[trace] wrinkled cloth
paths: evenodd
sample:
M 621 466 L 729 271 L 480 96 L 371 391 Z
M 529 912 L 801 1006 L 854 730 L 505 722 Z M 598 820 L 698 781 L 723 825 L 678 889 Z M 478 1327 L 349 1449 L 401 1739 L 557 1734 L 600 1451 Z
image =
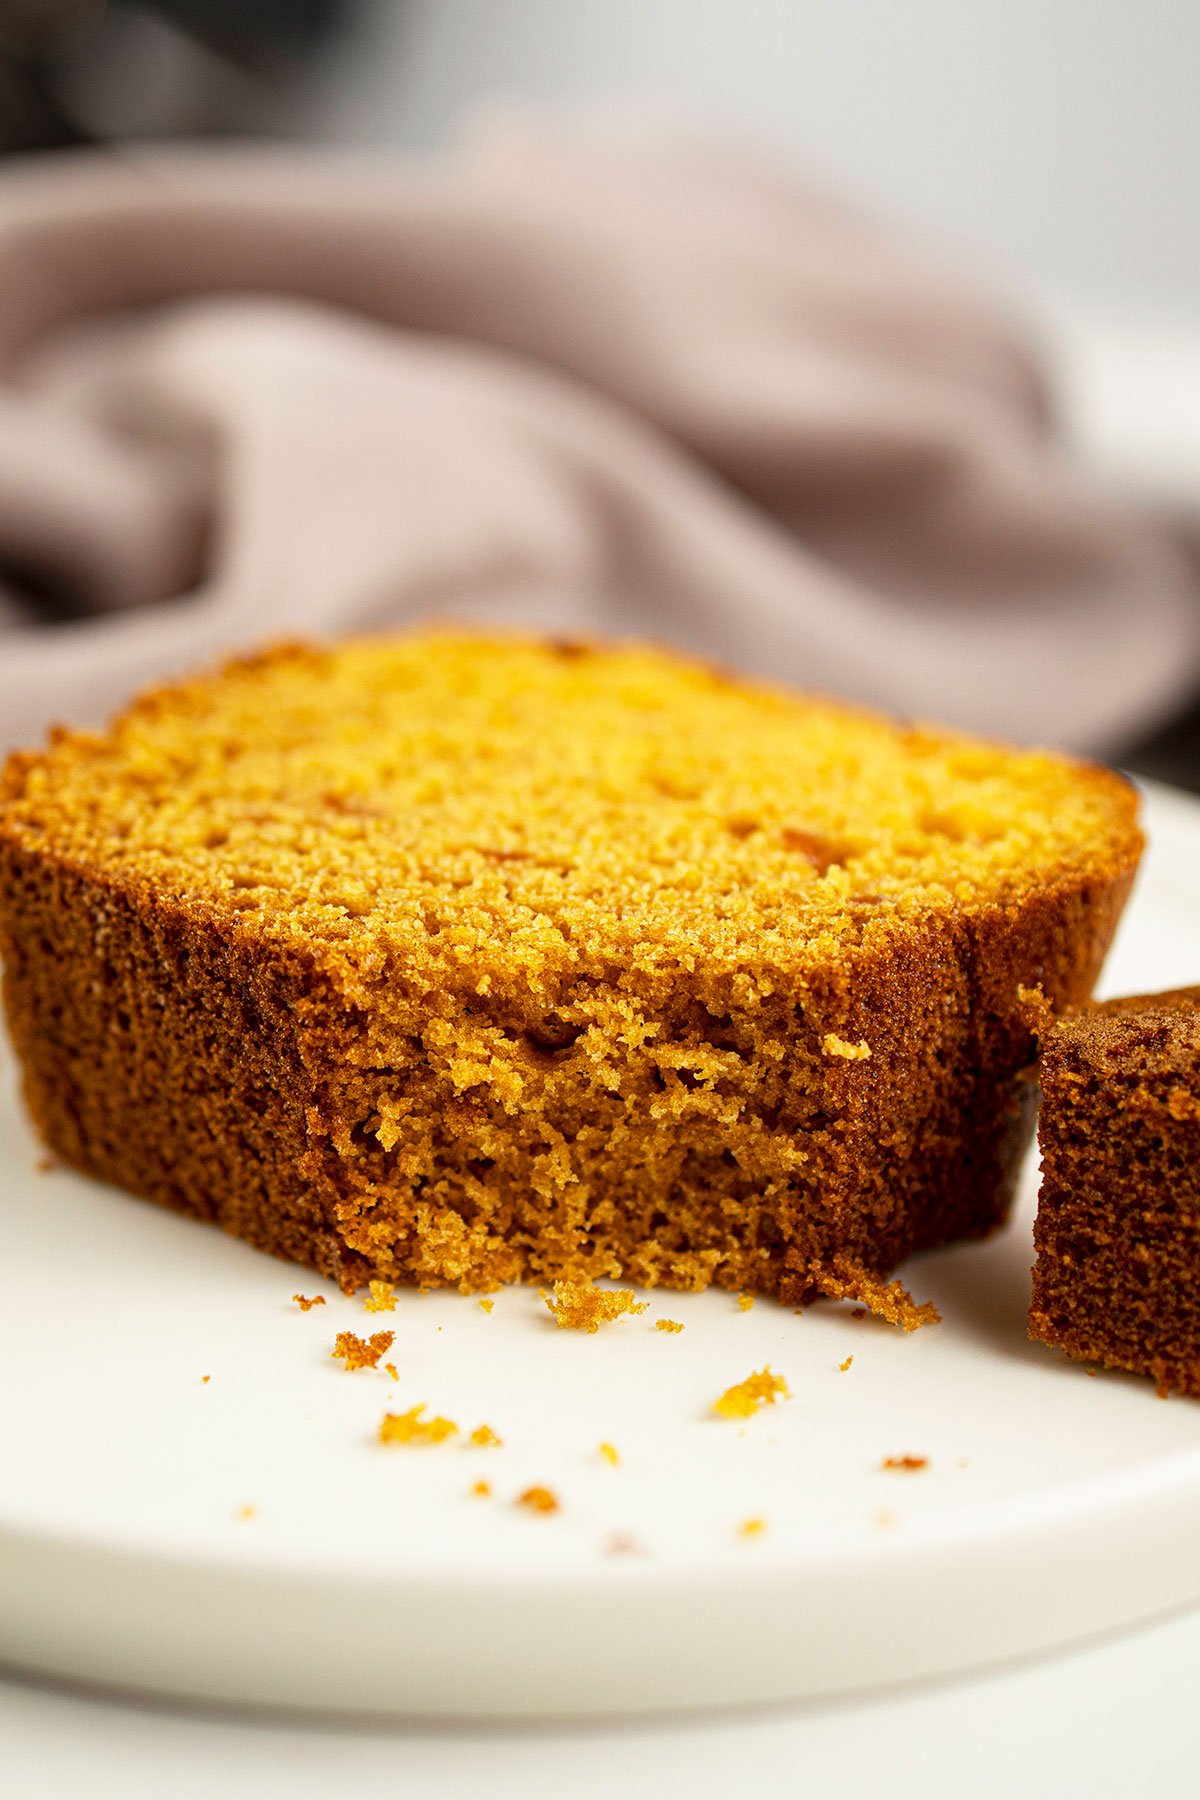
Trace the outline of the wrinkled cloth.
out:
M 375 630 L 429 615 L 668 640 L 748 671 L 1008 736 L 1101 751 L 1152 723 L 1190 691 L 1200 667 L 1200 610 L 1185 561 L 1167 533 L 1089 490 L 1056 440 L 1043 380 L 1020 332 L 936 263 L 865 213 L 733 149 L 681 138 L 619 145 L 560 127 L 510 125 L 427 161 L 255 148 L 64 154 L 0 174 L 0 742 L 37 739 L 49 719 L 96 723 L 140 685 L 264 639 Z

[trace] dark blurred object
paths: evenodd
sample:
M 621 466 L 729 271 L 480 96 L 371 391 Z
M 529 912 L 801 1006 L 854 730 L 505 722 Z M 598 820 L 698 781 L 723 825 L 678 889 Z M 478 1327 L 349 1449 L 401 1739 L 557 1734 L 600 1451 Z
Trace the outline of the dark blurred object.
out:
M 328 43 L 350 10 L 345 0 L 147 0 L 142 4 L 105 4 L 105 0 L 0 0 L 0 155 L 136 138 L 273 132 L 285 128 L 280 96 L 292 75 Z
M 1142 777 L 1167 783 L 1200 794 L 1200 701 L 1196 701 L 1165 728 L 1135 746 L 1120 758 L 1123 767 Z

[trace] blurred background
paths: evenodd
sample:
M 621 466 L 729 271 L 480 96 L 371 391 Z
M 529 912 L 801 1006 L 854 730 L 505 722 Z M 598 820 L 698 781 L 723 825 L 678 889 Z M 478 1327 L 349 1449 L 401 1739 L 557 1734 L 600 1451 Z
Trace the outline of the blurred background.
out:
M 1030 309 L 1055 361 L 1057 398 L 1083 458 L 1119 495 L 1174 509 L 1185 532 L 1200 533 L 1200 111 L 1200 7 L 1192 0 L 804 0 L 165 0 L 0 0 L 0 155 L 153 139 L 240 136 L 425 151 L 443 143 L 483 107 L 640 107 L 733 128 L 880 207 L 932 243 L 950 247 L 996 293 Z M 1131 765 L 1200 788 L 1200 715 L 1190 707 L 1128 753 Z
M 1200 7 L 1183 0 L 852 0 L 412 0 L 0 0 L 5 40 L 0 71 L 0 130 L 6 150 L 153 136 L 245 133 L 415 147 L 435 145 L 478 105 L 499 99 L 550 105 L 630 95 L 734 124 L 857 187 L 899 215 L 1066 296 L 1138 316 L 1190 318 L 1200 312 L 1200 111 Z

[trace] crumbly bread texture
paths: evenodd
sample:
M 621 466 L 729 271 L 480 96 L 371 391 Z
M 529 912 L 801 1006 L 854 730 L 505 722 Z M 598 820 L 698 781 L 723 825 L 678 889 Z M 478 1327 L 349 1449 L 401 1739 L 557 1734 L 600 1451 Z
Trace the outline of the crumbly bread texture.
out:
M 1017 751 L 753 683 L 653 648 L 549 642 L 441 630 L 330 647 L 280 646 L 143 696 L 102 735 L 58 730 L 46 751 L 13 756 L 0 783 L 0 916 L 7 1010 L 30 1110 L 47 1144 L 67 1162 L 315 1268 L 352 1290 L 372 1279 L 489 1290 L 501 1281 L 612 1278 L 698 1289 L 714 1282 L 801 1303 L 823 1290 L 877 1295 L 881 1278 L 914 1249 L 989 1230 L 1002 1219 L 1031 1114 L 1032 1032 L 1017 989 L 1037 984 L 1056 1010 L 1088 996 L 1141 852 L 1134 791 L 1116 775 L 1048 753 Z
M 1042 1046 L 1042 1103 L 1039 1126 L 1042 1178 L 1035 1232 L 1036 1253 L 1029 1335 L 1080 1359 L 1154 1377 L 1160 1389 L 1200 1397 L 1200 987 L 1097 1004 L 1047 1027 Z

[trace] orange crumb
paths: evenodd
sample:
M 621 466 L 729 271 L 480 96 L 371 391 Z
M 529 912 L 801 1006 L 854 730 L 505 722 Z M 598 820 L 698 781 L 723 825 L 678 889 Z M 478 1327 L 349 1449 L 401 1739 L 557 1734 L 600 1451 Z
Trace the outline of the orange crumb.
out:
M 612 1532 L 604 1545 L 605 1553 L 610 1555 L 627 1554 L 643 1554 L 643 1548 L 631 1533 L 622 1531 Z
M 810 1272 L 816 1289 L 827 1298 L 856 1301 L 862 1304 L 852 1312 L 852 1317 L 863 1317 L 866 1310 L 910 1332 L 925 1325 L 940 1322 L 940 1314 L 932 1302 L 916 1303 L 899 1280 L 885 1282 L 852 1259 L 841 1257 L 828 1264 L 810 1262 Z
M 867 1308 L 862 1306 L 856 1306 L 851 1310 L 850 1317 L 854 1319 L 860 1319 L 867 1316 Z
M 767 1522 L 763 1517 L 749 1517 L 738 1526 L 738 1534 L 741 1538 L 750 1539 L 761 1536 L 767 1531 Z
M 646 1310 L 646 1303 L 637 1302 L 633 1289 L 605 1290 L 586 1282 L 558 1281 L 553 1284 L 552 1294 L 542 1296 L 560 1328 L 584 1330 L 592 1334 L 603 1324 L 617 1319 L 626 1314 L 638 1314 Z
M 205 1374 L 200 1378 L 202 1383 L 206 1384 L 210 1382 L 211 1378 L 210 1374 Z
M 375 1333 L 366 1341 L 348 1330 L 338 1333 L 331 1355 L 344 1360 L 346 1369 L 377 1368 L 381 1357 L 391 1348 L 394 1341 L 394 1333 L 387 1331 Z
M 611 1443 L 601 1442 L 598 1446 L 598 1453 L 602 1460 L 611 1466 L 618 1466 L 620 1460 L 618 1451 Z
M 442 1442 L 458 1433 L 460 1427 L 454 1422 L 438 1415 L 424 1420 L 425 1405 L 417 1405 L 402 1414 L 385 1413 L 379 1428 L 379 1441 L 384 1444 L 434 1444 Z
M 296 1292 L 291 1297 L 293 1301 L 302 1311 L 306 1312 L 317 1306 L 326 1304 L 325 1297 L 321 1295 L 307 1296 Z
M 497 1433 L 487 1424 L 483 1422 L 470 1433 L 468 1441 L 473 1447 L 500 1447 L 503 1441 Z
M 744 1312 L 751 1310 L 755 1304 L 755 1297 L 751 1294 L 742 1292 L 737 1297 L 737 1302 L 739 1309 Z
M 252 1505 L 245 1504 L 241 1506 L 236 1510 L 235 1517 L 239 1522 L 248 1522 L 256 1518 L 258 1509 Z
M 488 1314 L 492 1313 L 494 1306 L 494 1301 L 489 1298 L 481 1298 L 477 1304 L 481 1310 Z
M 544 1486 L 534 1485 L 527 1489 L 518 1496 L 516 1504 L 544 1514 L 549 1514 L 560 1510 L 560 1503 L 554 1491 Z
M 394 1363 L 389 1361 L 383 1365 L 386 1372 L 393 1381 L 399 1381 L 398 1372 Z
M 885 1457 L 881 1465 L 882 1469 L 887 1470 L 912 1472 L 925 1469 L 928 1465 L 928 1458 L 921 1456 L 904 1455 Z
M 474 1497 L 490 1497 L 493 1491 L 491 1483 L 483 1479 L 474 1481 L 469 1493 Z
M 840 1372 L 845 1372 L 849 1370 L 852 1365 L 854 1359 L 853 1354 L 849 1354 L 839 1365 Z
M 656 1330 L 669 1333 L 677 1333 L 683 1330 L 684 1326 L 681 1322 L 666 1318 L 660 1318 L 654 1322 Z
M 762 1405 L 774 1405 L 777 1399 L 790 1397 L 786 1381 L 766 1366 L 760 1371 L 753 1373 L 743 1381 L 727 1389 L 713 1404 L 712 1410 L 720 1416 L 732 1419 L 751 1417 Z
M 364 1309 L 369 1312 L 389 1312 L 396 1309 L 396 1295 L 393 1285 L 383 1280 L 370 1280 L 369 1285 L 369 1292 L 364 1302 Z

